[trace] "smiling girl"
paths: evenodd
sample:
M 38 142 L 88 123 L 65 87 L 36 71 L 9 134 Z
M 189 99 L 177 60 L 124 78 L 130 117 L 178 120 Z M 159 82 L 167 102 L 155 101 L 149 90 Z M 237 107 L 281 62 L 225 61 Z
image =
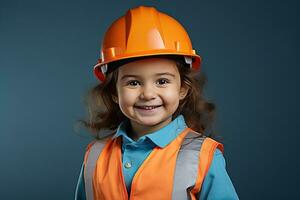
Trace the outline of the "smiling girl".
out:
M 157 200 L 176 199 L 238 199 L 235 189 L 226 171 L 223 153 L 223 145 L 207 136 L 207 128 L 212 124 L 214 109 L 214 104 L 207 102 L 202 95 L 204 80 L 197 79 L 196 75 L 200 68 L 201 59 L 192 48 L 191 42 L 184 28 L 173 18 L 151 7 L 140 6 L 129 11 L 110 26 L 104 37 L 101 52 L 102 57 L 94 68 L 94 74 L 102 82 L 93 89 L 91 95 L 96 103 L 92 104 L 92 113 L 91 118 L 88 122 L 84 122 L 87 127 L 97 133 L 97 139 L 88 145 L 78 182 L 76 190 L 75 199 L 116 200 L 145 200 L 152 199 Z
M 133 131 L 132 134 L 133 139 L 137 139 L 142 136 L 160 129 L 168 124 L 172 121 L 172 116 L 179 104 L 180 100 L 184 99 L 187 93 L 187 87 L 181 87 L 180 75 L 176 65 L 175 61 L 161 58 L 144 58 L 144 59 L 126 64 L 119 68 L 117 82 L 116 86 L 117 94 L 114 98 L 114 100 L 119 106 L 123 114 L 129 119 Z

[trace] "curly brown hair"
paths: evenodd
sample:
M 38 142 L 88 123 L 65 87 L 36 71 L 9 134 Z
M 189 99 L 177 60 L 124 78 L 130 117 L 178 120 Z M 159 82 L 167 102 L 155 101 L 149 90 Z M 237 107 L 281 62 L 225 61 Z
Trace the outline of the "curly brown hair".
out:
M 199 133 L 200 136 L 207 136 L 212 137 L 215 135 L 212 130 L 212 127 L 215 116 L 215 104 L 207 101 L 203 96 L 203 89 L 207 80 L 205 73 L 199 73 L 188 66 L 187 65 L 181 56 L 164 55 L 162 56 L 151 56 L 154 57 L 158 57 L 175 60 L 178 69 L 180 74 L 181 83 L 188 88 L 188 93 L 184 99 L 180 101 L 177 109 L 173 115 L 172 119 L 176 118 L 178 115 L 182 114 L 188 127 Z M 102 130 L 109 130 L 111 131 L 116 130 L 121 122 L 127 119 L 125 115 L 121 111 L 118 104 L 113 101 L 113 96 L 117 96 L 116 85 L 118 74 L 118 70 L 114 70 L 122 65 L 135 60 L 144 59 L 143 58 L 137 58 L 114 62 L 110 64 L 109 69 L 105 82 L 97 85 L 89 91 L 86 97 L 89 114 L 89 120 L 79 120 L 84 126 L 90 130 L 94 137 L 98 138 L 98 139 L 103 137 L 101 134 Z

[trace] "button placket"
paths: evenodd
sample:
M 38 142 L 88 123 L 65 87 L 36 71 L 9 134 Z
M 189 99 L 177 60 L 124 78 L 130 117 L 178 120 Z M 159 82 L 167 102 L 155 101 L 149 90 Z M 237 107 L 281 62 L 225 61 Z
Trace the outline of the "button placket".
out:
M 132 166 L 132 160 L 131 159 L 127 157 L 127 154 L 130 150 L 130 145 L 127 144 L 125 150 L 123 157 L 124 155 L 126 158 L 124 161 L 123 165 L 125 169 L 130 169 Z

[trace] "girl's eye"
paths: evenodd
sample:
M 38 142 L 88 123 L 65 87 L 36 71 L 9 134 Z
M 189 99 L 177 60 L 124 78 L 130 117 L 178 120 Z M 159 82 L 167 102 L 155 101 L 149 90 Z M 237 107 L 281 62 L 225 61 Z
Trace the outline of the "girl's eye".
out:
M 129 81 L 128 80 L 127 85 L 132 86 L 136 86 L 140 83 L 136 80 L 131 80 L 133 81 Z
M 160 79 L 156 82 L 161 85 L 165 85 L 165 84 L 169 83 L 169 80 L 167 79 Z

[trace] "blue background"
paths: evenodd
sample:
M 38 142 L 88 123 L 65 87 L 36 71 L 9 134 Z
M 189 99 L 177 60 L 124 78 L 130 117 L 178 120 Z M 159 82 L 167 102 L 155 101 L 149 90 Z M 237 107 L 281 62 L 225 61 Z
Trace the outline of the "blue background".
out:
M 92 66 L 96 63 L 100 50 L 100 44 L 105 31 L 114 20 L 124 14 L 129 8 L 141 5 L 155 6 L 160 10 L 174 17 L 183 24 L 189 33 L 194 47 L 203 58 L 203 72 L 208 76 L 208 83 L 205 90 L 206 97 L 217 104 L 216 132 L 223 136 L 228 172 L 241 199 L 299 199 L 299 154 L 297 148 L 299 138 L 299 63 L 299 6 L 297 1 L 190 1 L 79 1 L 44 1 L 30 0 L 26 1 L 0 0 L 0 7 L 0 194 L 0 199 L 72 199 L 84 153 L 85 147 L 91 139 L 86 131 L 75 126 L 75 121 L 87 116 L 84 105 L 84 97 L 88 89 L 98 83 L 92 72 Z

